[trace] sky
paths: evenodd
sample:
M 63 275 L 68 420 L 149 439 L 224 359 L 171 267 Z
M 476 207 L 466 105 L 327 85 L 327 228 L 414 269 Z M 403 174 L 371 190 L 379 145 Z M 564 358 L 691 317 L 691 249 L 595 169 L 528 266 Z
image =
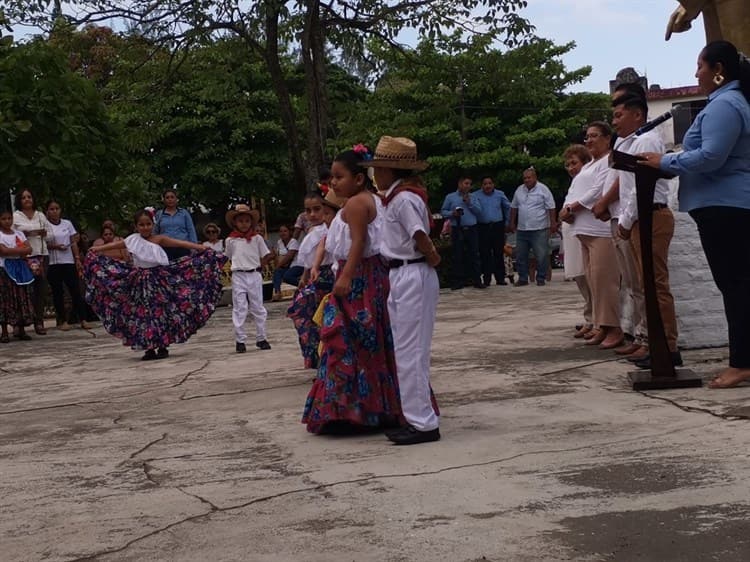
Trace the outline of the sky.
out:
M 670 15 L 679 5 L 676 0 L 528 0 L 528 7 L 520 12 L 536 26 L 536 34 L 560 45 L 574 40 L 578 46 L 563 59 L 569 70 L 588 65 L 592 66 L 592 73 L 584 82 L 570 89 L 574 91 L 597 91 L 608 92 L 608 83 L 621 68 L 632 66 L 641 75 L 646 75 L 650 84 L 658 84 L 663 88 L 696 85 L 694 76 L 698 54 L 705 44 L 704 27 L 700 18 L 693 23 L 693 28 L 685 33 L 673 34 L 668 43 L 663 39 Z

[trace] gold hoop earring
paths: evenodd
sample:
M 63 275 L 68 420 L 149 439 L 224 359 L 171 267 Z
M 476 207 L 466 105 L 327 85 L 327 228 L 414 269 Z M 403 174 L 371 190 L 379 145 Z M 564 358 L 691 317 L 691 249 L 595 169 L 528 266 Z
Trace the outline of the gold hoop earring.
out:
M 714 84 L 718 85 L 716 86 L 721 86 L 724 82 L 725 81 L 725 77 L 724 76 L 720 74 L 716 74 L 713 79 Z

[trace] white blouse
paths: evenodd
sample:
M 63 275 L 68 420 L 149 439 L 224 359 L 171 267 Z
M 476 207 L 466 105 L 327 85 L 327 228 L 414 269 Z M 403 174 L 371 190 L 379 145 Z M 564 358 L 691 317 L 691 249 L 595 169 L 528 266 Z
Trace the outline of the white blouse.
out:
M 48 238 L 48 243 L 55 245 L 66 245 L 65 250 L 50 249 L 49 254 L 50 258 L 49 265 L 67 264 L 71 264 L 75 263 L 74 255 L 71 246 L 74 243 L 73 238 L 77 233 L 72 223 L 65 219 L 61 219 L 57 225 L 50 223 L 51 234 Z
M 328 228 L 325 223 L 311 227 L 303 239 L 301 243 L 297 254 L 291 265 L 293 266 L 300 266 L 308 269 L 312 268 L 318 246 L 321 240 L 327 236 Z M 327 251 L 321 265 L 329 265 L 334 261 Z
M 351 232 L 348 223 L 343 221 L 341 212 L 339 212 L 333 220 L 329 228 L 326 240 L 326 251 L 330 253 L 334 260 L 347 260 L 351 247 Z M 365 258 L 379 254 L 380 250 L 384 208 L 378 196 L 372 195 L 376 206 L 376 217 L 367 225 L 367 236 L 363 256 Z
M 43 239 L 40 235 L 29 235 L 28 232 L 35 230 L 46 230 L 47 237 L 51 237 L 51 225 L 44 214 L 36 210 L 30 220 L 22 211 L 19 210 L 14 212 L 13 216 L 14 222 L 14 229 L 24 232 L 32 249 L 31 256 L 45 256 L 49 254 L 47 246 L 47 240 Z
M 139 233 L 134 233 L 125 238 L 126 248 L 133 257 L 133 264 L 138 267 L 145 268 L 150 268 L 162 265 L 168 265 L 169 261 L 168 257 L 164 249 L 159 245 L 144 239 Z
M 9 248 L 16 248 L 17 244 L 16 237 L 22 241 L 26 241 L 26 237 L 21 231 L 13 229 L 14 230 L 12 234 L 6 234 L 0 231 L 0 244 Z M 5 263 L 5 257 L 0 256 L 0 268 L 3 268 Z

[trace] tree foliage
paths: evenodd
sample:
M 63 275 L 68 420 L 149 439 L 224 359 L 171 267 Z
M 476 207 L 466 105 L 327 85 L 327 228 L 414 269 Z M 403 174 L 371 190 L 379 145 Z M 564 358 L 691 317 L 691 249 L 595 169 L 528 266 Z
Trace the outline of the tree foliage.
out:
M 588 121 L 605 118 L 608 113 L 607 96 L 592 94 L 565 94 L 567 88 L 585 79 L 591 68 L 567 70 L 560 58 L 574 47 L 573 43 L 557 46 L 548 40 L 536 38 L 513 49 L 502 51 L 492 48 L 483 38 L 465 44 L 458 35 L 444 41 L 423 42 L 413 51 L 395 54 L 388 59 L 387 70 L 374 92 L 342 127 L 341 140 L 347 143 L 376 139 L 383 134 L 399 134 L 413 138 L 432 166 L 425 174 L 435 195 L 454 188 L 457 176 L 463 173 L 478 175 L 491 174 L 507 189 L 520 183 L 521 170 L 533 164 L 551 188 L 564 191 L 569 182 L 562 166 L 562 151 L 573 140 L 580 140 L 583 128 Z
M 372 75 L 379 67 L 378 53 L 398 48 L 398 35 L 406 28 L 413 29 L 430 40 L 438 40 L 447 33 L 459 30 L 512 44 L 524 38 L 531 30 L 530 24 L 516 12 L 527 4 L 525 0 L 329 0 L 298 0 L 291 2 L 280 0 L 189 2 L 172 0 L 7 0 L 12 19 L 45 25 L 60 15 L 60 7 L 75 21 L 93 23 L 115 19 L 125 20 L 150 39 L 163 42 L 175 49 L 214 39 L 219 35 L 239 37 L 255 56 L 262 58 L 270 78 L 269 83 L 277 99 L 281 121 L 286 135 L 294 184 L 302 191 L 314 182 L 319 167 L 326 159 L 326 140 L 331 133 L 328 66 L 331 52 L 339 52 L 352 65 Z M 295 106 L 283 66 L 283 59 L 289 48 L 298 47 L 304 75 L 307 127 L 299 126 L 299 108 Z
M 90 81 L 69 70 L 65 53 L 42 40 L 21 45 L 3 45 L 0 49 L 0 174 L 4 189 L 26 187 L 33 189 L 40 200 L 51 195 L 60 198 L 66 207 L 75 207 L 85 216 L 97 216 L 103 207 L 112 202 L 110 180 L 118 174 L 121 153 L 117 131 L 110 120 L 97 90 Z

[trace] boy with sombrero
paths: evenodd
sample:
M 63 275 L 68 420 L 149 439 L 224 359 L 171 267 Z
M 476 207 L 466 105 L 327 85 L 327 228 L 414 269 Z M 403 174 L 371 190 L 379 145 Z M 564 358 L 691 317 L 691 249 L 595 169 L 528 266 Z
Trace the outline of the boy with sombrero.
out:
M 397 430 L 387 432 L 388 438 L 397 445 L 408 445 L 439 440 L 440 436 L 437 406 L 430 387 L 430 353 L 440 284 L 435 269 L 441 259 L 429 236 L 432 221 L 427 201 L 427 190 L 416 173 L 427 168 L 427 163 L 418 159 L 416 145 L 411 139 L 382 136 L 378 144 L 372 159 L 359 165 L 374 168 L 374 178 L 379 190 L 384 191 L 385 220 L 382 234 L 381 255 L 388 261 L 389 269 L 390 291 L 387 303 L 394 343 L 394 347 L 402 409 L 407 425 Z
M 268 351 L 271 347 L 266 338 L 266 324 L 267 312 L 263 304 L 263 289 L 262 268 L 270 258 L 271 254 L 262 236 L 255 233 L 260 217 L 259 212 L 244 204 L 239 204 L 226 213 L 225 220 L 232 229 L 225 243 L 225 254 L 231 259 L 233 308 L 232 312 L 237 354 L 246 352 L 246 334 L 244 325 L 248 312 L 252 315 L 256 326 L 256 347 Z

